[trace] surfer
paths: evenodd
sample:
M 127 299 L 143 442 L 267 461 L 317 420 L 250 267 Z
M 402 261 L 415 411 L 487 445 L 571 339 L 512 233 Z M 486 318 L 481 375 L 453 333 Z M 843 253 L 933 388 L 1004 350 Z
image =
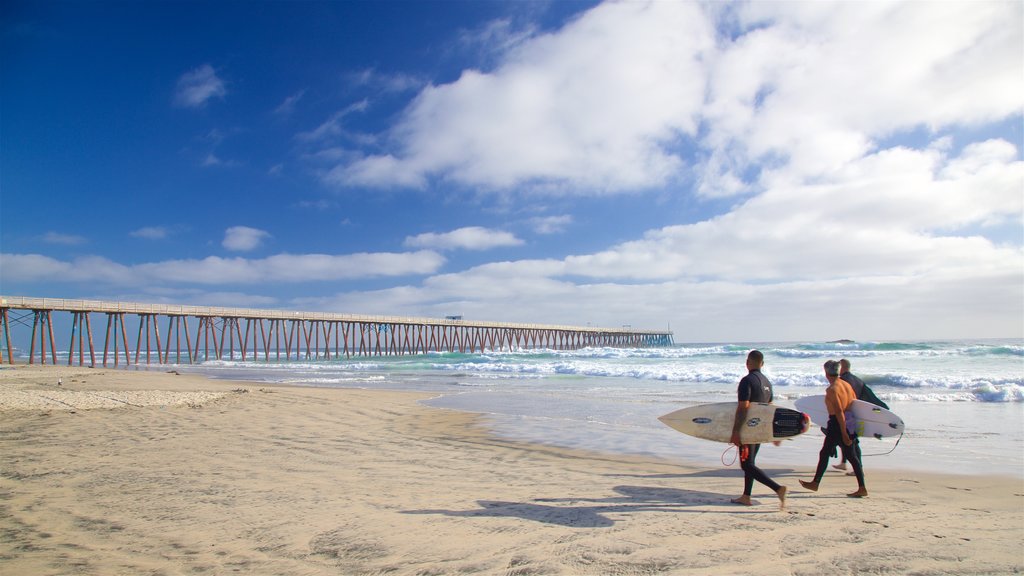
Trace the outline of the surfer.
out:
M 887 409 L 889 408 L 887 404 L 876 396 L 872 390 L 857 376 L 850 372 L 851 364 L 848 359 L 843 358 L 839 360 L 840 366 L 840 379 L 848 383 L 854 391 L 856 398 Z M 847 470 L 847 458 L 842 454 L 840 463 L 833 465 L 833 468 L 840 470 Z M 861 456 L 859 441 L 855 444 L 858 456 Z M 863 458 L 860 459 L 863 467 Z M 854 475 L 851 471 L 848 475 Z
M 889 406 L 879 398 L 875 394 L 861 379 L 850 372 L 851 365 L 850 361 L 844 358 L 839 361 L 840 367 L 840 378 L 849 383 L 851 387 L 854 391 L 857 399 L 865 401 L 888 410 Z
M 851 385 L 839 377 L 840 363 L 830 359 L 824 365 L 825 374 L 829 384 L 825 396 L 825 402 L 829 417 L 825 440 L 819 454 L 819 459 L 814 478 L 812 482 L 799 481 L 804 488 L 816 492 L 829 461 L 838 446 L 852 466 L 858 482 L 858 490 L 847 495 L 854 498 L 867 496 L 862 466 L 856 445 L 858 441 L 856 435 L 851 436 L 847 429 L 847 412 L 856 398 Z
M 732 434 L 730 442 L 736 446 L 740 453 L 741 467 L 744 472 L 744 492 L 740 497 L 734 498 L 731 502 L 748 506 L 752 505 L 751 496 L 754 479 L 775 491 L 780 501 L 780 510 L 784 509 L 787 488 L 775 482 L 756 466 L 755 461 L 761 444 L 740 444 L 740 431 L 751 403 L 771 403 L 773 399 L 772 383 L 760 371 L 764 363 L 763 354 L 757 350 L 753 350 L 747 355 L 746 364 L 749 373 L 740 381 L 737 392 L 738 401 Z

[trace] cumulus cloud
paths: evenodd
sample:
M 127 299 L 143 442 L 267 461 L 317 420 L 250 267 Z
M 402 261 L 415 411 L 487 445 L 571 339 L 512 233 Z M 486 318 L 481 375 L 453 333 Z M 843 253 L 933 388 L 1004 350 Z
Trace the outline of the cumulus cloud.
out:
M 868 4 L 831 2 L 827 3 L 747 3 L 721 16 L 724 22 L 739 27 L 744 32 L 722 42 L 708 61 L 709 97 L 703 112 L 708 132 L 701 144 L 707 156 L 701 168 L 700 191 L 707 195 L 727 195 L 784 182 L 820 177 L 876 150 L 882 138 L 923 127 L 932 131 L 993 121 L 1021 113 L 1020 96 L 1024 91 L 1024 75 L 1020 75 L 1021 26 L 1007 26 L 1024 18 L 1020 4 L 996 2 L 880 2 Z M 761 166 L 753 178 L 746 176 L 752 166 Z
M 508 232 L 480 227 L 466 227 L 444 233 L 425 233 L 415 236 L 406 237 L 404 244 L 406 247 L 417 248 L 428 248 L 442 250 L 450 250 L 457 249 L 481 251 L 499 247 L 518 246 L 523 244 L 522 240 Z
M 736 326 L 749 325 L 764 339 L 820 333 L 820 318 L 846 322 L 851 334 L 933 337 L 969 334 L 1019 334 L 1024 292 L 1024 257 L 1018 237 L 1007 244 L 981 234 L 986 227 L 1024 225 L 1024 168 L 1017 145 L 1001 138 L 973 141 L 961 131 L 1020 116 L 1022 31 L 1022 6 L 1014 3 L 770 3 L 708 4 L 604 3 L 555 33 L 517 38 L 492 71 L 467 70 L 457 81 L 423 90 L 391 133 L 392 149 L 338 164 L 329 182 L 339 185 L 426 187 L 431 178 L 489 189 L 594 194 L 673 184 L 692 170 L 694 192 L 705 197 L 739 197 L 735 204 L 716 216 L 648 231 L 643 237 L 593 253 L 487 265 L 429 278 L 421 285 L 335 296 L 332 302 L 371 298 L 385 308 L 421 314 L 453 308 L 497 319 L 518 320 L 529 309 L 538 321 L 591 318 L 599 311 L 653 325 L 666 316 L 699 322 L 703 340 L 720 325 L 722 338 L 734 338 Z M 597 37 L 617 50 L 635 25 L 659 37 L 651 16 L 671 25 L 688 41 L 652 46 L 645 60 L 606 58 L 583 37 Z M 602 81 L 603 73 L 646 88 L 645 98 L 615 90 Z M 658 66 L 658 82 L 645 82 L 646 64 Z M 632 152 L 609 158 L 601 153 L 619 146 Z M 691 165 L 678 151 L 688 146 L 697 151 Z M 645 45 L 623 49 L 634 58 Z M 643 111 L 621 111 L 620 101 Z
M 336 167 L 328 181 L 339 186 L 421 186 L 434 176 L 468 186 L 499 190 L 522 184 L 551 185 L 578 192 L 601 193 L 661 185 L 677 176 L 685 163 L 670 147 L 682 137 L 696 135 L 706 85 L 700 57 L 713 46 L 714 29 L 696 4 L 669 2 L 605 4 L 587 12 L 561 30 L 514 43 L 494 72 L 467 70 L 451 84 L 429 86 L 420 92 L 390 136 L 398 144 L 389 152 L 372 154 Z
M 281 254 L 259 259 L 209 257 L 202 259 L 188 259 L 153 262 L 126 266 L 104 258 L 92 256 L 65 261 L 38 254 L 0 254 L 0 266 L 3 270 L 5 281 L 30 282 L 99 282 L 119 286 L 141 286 L 151 282 L 166 285 L 212 285 L 314 282 L 429 274 L 437 272 L 445 261 L 444 257 L 432 250 L 401 253 L 361 253 L 341 255 L 313 254 L 296 255 Z
M 271 237 L 269 233 L 262 230 L 244 226 L 234 226 L 226 230 L 222 244 L 223 247 L 232 251 L 250 251 L 256 249 L 262 244 L 264 240 Z
M 223 99 L 227 93 L 226 85 L 218 76 L 211 64 L 205 64 L 184 74 L 178 79 L 174 100 L 176 106 L 186 108 L 203 108 L 211 98 L 218 98 Z
M 386 137 L 386 150 L 349 154 L 323 175 L 330 185 L 423 188 L 435 178 L 479 190 L 526 191 L 596 195 L 662 186 L 696 179 L 698 193 L 711 197 L 750 194 L 772 185 L 819 177 L 878 149 L 882 139 L 923 127 L 933 131 L 988 122 L 1019 113 L 1024 77 L 1019 72 L 1021 27 L 1005 25 L 1023 18 L 1020 4 L 996 2 L 804 3 L 701 4 L 685 2 L 605 2 L 557 30 L 542 34 L 528 27 L 514 32 L 508 20 L 496 20 L 473 35 L 473 42 L 496 47 L 497 63 L 490 71 L 466 69 L 456 81 L 424 87 Z
M 1005 149 L 1006 141 L 993 141 L 965 148 L 962 154 L 951 158 L 936 150 L 889 149 L 857 160 L 824 182 L 771 189 L 741 204 L 728 214 L 693 224 L 672 226 L 649 231 L 643 239 L 627 242 L 599 253 L 566 258 L 570 273 L 599 278 L 665 279 L 678 278 L 719 278 L 737 281 L 789 280 L 845 276 L 918 274 L 947 268 L 964 269 L 991 264 L 1011 269 L 1020 263 L 1020 248 L 1001 247 L 978 235 L 942 235 L 965 228 L 997 221 L 1019 222 L 1024 209 L 1024 197 L 1020 192 L 1024 179 L 1024 164 Z M 979 154 L 1000 159 L 978 167 L 974 160 Z
M 306 305 L 350 309 L 368 301 L 379 313 L 437 316 L 456 308 L 468 317 L 506 321 L 614 325 L 627 318 L 635 326 L 661 327 L 670 321 L 679 340 L 733 340 L 740 329 L 751 340 L 812 339 L 841 327 L 843 337 L 910 339 L 1019 334 L 1024 313 L 1024 250 L 1019 243 L 998 243 L 977 233 L 978 228 L 997 224 L 1024 225 L 1024 164 L 1015 145 L 996 138 L 957 148 L 943 138 L 920 149 L 893 147 L 856 159 L 826 178 L 798 185 L 774 187 L 737 205 L 728 213 L 701 221 L 650 230 L 640 239 L 615 245 L 600 252 L 545 259 L 492 263 L 427 278 L 421 284 L 307 300 Z
M 40 282 L 55 283 L 78 282 L 86 283 L 101 282 L 113 285 L 132 285 L 137 283 L 137 279 L 129 266 L 122 265 L 109 259 L 97 256 L 80 257 L 70 261 L 62 261 L 48 256 L 37 254 L 13 254 L 5 253 L 0 255 L 0 269 L 2 269 L 5 282 Z
M 430 273 L 435 272 L 445 259 L 431 250 L 407 253 L 363 253 L 344 255 L 306 254 L 301 255 L 281 254 L 262 259 L 208 257 L 201 260 L 180 260 L 141 265 L 137 268 L 147 276 L 167 281 L 212 284 L 274 282 L 296 283 L 301 282 L 341 280 Z

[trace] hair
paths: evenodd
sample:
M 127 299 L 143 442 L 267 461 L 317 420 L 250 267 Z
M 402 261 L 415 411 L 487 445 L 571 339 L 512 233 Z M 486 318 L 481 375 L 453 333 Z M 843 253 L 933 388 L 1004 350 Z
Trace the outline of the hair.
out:
M 829 360 L 824 363 L 824 368 L 827 375 L 832 376 L 839 376 L 840 363 L 834 360 Z
M 762 363 L 764 359 L 763 353 L 756 349 L 752 350 L 748 353 L 747 359 L 750 360 L 752 359 L 759 363 Z
M 851 364 L 849 360 L 845 358 L 843 358 L 839 360 L 840 367 L 842 371 L 849 371 Z

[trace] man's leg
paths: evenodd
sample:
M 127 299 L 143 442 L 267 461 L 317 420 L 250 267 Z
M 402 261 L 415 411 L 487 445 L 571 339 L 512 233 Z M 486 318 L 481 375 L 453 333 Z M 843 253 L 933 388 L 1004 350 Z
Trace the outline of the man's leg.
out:
M 851 446 L 841 445 L 841 446 L 849 461 L 852 466 L 858 482 L 858 491 L 847 495 L 853 497 L 860 497 L 867 496 L 862 463 L 860 458 L 859 439 L 855 437 Z
M 819 453 L 819 459 L 813 481 L 809 482 L 801 480 L 798 482 L 805 488 L 816 492 L 827 467 L 830 458 L 835 451 L 837 444 L 841 444 L 841 441 L 836 442 L 834 437 L 835 435 L 830 429 L 823 443 L 822 449 Z
M 753 480 L 755 480 L 775 491 L 779 490 L 780 485 L 775 482 L 760 469 L 756 465 L 755 459 L 760 447 L 760 444 L 750 445 L 750 450 L 748 459 L 741 464 L 745 474 L 745 494 L 749 495 L 751 493 Z
M 774 491 L 780 500 L 780 509 L 784 509 L 785 501 L 786 488 L 775 482 L 756 466 L 756 457 L 760 447 L 759 443 L 747 446 L 749 450 L 747 459 L 741 461 L 741 467 L 744 472 L 744 492 L 742 496 L 732 500 L 732 502 L 747 505 L 751 504 L 750 496 L 752 492 L 753 481 L 756 480 Z

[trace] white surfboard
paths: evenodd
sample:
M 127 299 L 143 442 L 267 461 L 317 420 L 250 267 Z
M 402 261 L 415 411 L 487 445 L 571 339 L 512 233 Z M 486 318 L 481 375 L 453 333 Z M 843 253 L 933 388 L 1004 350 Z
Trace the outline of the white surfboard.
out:
M 679 432 L 700 438 L 722 442 L 729 442 L 731 438 L 737 405 L 736 401 L 687 407 L 659 417 L 660 421 Z M 806 415 L 794 410 L 765 403 L 753 403 L 748 410 L 745 422 L 741 429 L 740 439 L 743 444 L 756 444 L 776 441 L 797 436 L 808 429 L 810 421 Z
M 902 434 L 904 430 L 904 423 L 900 417 L 886 409 L 862 400 L 855 400 L 849 412 L 852 412 L 857 436 L 878 438 L 896 436 Z M 826 408 L 824 395 L 816 395 L 797 399 L 794 403 L 797 409 L 810 416 L 811 421 L 820 426 L 828 426 L 828 413 Z

